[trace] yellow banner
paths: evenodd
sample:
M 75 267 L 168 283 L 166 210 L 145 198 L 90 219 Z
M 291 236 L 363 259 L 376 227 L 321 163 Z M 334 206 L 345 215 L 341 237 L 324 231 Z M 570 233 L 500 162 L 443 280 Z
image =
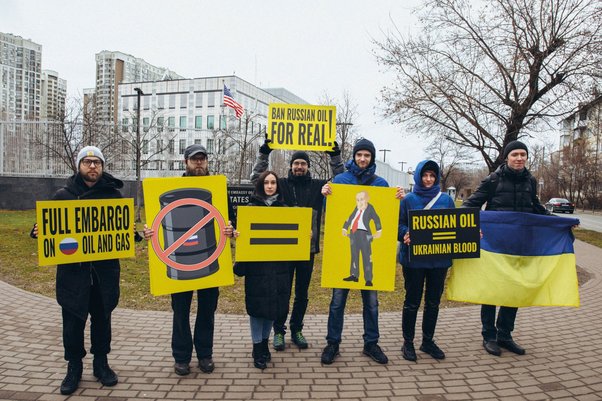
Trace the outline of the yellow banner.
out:
M 36 219 L 38 226 L 38 248 L 39 262 L 40 266 L 131 257 L 135 256 L 134 238 L 135 224 L 135 216 L 133 198 L 120 199 L 54 201 L 41 201 L 36 203 Z
M 324 246 L 321 285 L 328 288 L 343 288 L 394 291 L 396 260 L 398 223 L 400 202 L 395 198 L 396 188 L 335 184 L 331 184 L 332 194 L 327 197 L 324 237 Z
M 149 247 L 150 292 L 155 296 L 221 286 L 232 285 L 234 281 L 230 241 L 222 232 L 228 220 L 226 176 L 212 176 L 196 177 L 150 178 L 143 180 L 146 219 L 147 225 L 155 231 Z
M 310 256 L 311 224 L 312 208 L 267 207 L 245 206 L 237 209 L 237 230 L 241 233 L 236 241 L 236 261 L 286 261 L 309 260 Z
M 334 142 L 336 138 L 336 106 L 299 105 L 274 103 L 269 105 L 267 133 L 267 138 L 272 141 L 269 147 L 277 149 L 320 151 L 331 150 L 334 146 Z

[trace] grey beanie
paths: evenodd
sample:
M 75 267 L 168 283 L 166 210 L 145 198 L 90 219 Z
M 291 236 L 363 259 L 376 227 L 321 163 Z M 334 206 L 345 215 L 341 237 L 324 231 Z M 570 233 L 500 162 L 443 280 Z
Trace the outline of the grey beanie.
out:
M 102 162 L 104 166 L 105 160 L 105 159 L 100 149 L 94 146 L 86 146 L 80 150 L 77 156 L 76 165 L 78 167 L 79 167 L 81 160 L 85 157 L 89 156 L 98 157 Z

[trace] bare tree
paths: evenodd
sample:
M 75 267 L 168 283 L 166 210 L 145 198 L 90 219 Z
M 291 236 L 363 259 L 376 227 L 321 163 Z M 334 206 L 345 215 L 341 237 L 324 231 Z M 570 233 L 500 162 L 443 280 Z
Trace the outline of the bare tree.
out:
M 460 180 L 461 175 L 459 171 L 469 165 L 473 164 L 472 158 L 468 149 L 459 146 L 453 143 L 437 140 L 433 140 L 427 148 L 429 152 L 429 157 L 439 164 L 441 173 L 440 187 L 444 190 L 453 185 L 449 182 L 451 177 L 455 177 L 457 181 L 453 186 L 455 186 L 458 193 L 460 189 L 457 184 L 463 184 L 465 180 Z
M 89 145 L 93 145 L 99 148 L 103 153 L 115 143 L 115 139 L 111 134 L 111 128 L 104 125 L 94 120 L 95 111 L 93 104 L 85 107 L 81 98 L 73 97 L 67 99 L 65 108 L 55 121 L 45 122 L 45 129 L 35 131 L 31 138 L 31 143 L 34 148 L 41 149 L 50 163 L 56 163 L 67 166 L 73 173 L 77 173 L 79 167 L 75 164 L 77 154 L 82 147 Z M 51 165 L 47 167 L 52 171 Z
M 404 35 L 397 30 L 386 35 L 384 41 L 375 41 L 377 60 L 385 67 L 395 72 L 397 78 L 381 92 L 385 115 L 407 126 L 408 131 L 439 138 L 477 151 L 491 172 L 503 162 L 501 152 L 505 145 L 523 135 L 542 118 L 557 117 L 570 109 L 565 101 L 575 102 L 590 86 L 592 72 L 600 65 L 601 2 L 587 0 L 499 0 L 479 3 L 481 8 L 473 7 L 474 2 L 463 0 L 429 0 L 419 15 L 423 28 L 415 36 Z

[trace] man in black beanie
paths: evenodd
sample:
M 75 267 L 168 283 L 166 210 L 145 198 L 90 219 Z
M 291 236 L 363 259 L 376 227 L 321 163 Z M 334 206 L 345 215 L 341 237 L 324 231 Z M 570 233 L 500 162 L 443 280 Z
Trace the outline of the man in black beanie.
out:
M 328 180 L 317 179 L 311 178 L 309 155 L 303 151 L 295 151 L 291 156 L 288 176 L 279 178 L 278 187 L 286 205 L 293 207 L 312 207 L 312 236 L 310 254 L 310 259 L 306 261 L 295 261 L 290 263 L 290 286 L 295 278 L 295 296 L 289 323 L 292 342 L 301 349 L 308 349 L 308 344 L 302 333 L 304 318 L 308 303 L 308 290 L 313 270 L 315 254 L 319 252 L 320 226 L 324 199 L 320 189 Z M 269 163 L 269 155 L 272 150 L 269 145 L 270 141 L 266 139 L 264 143 L 259 149 L 256 162 L 251 175 L 251 181 L 255 182 L 261 173 L 267 170 Z M 274 321 L 274 333 L 273 346 L 275 350 L 280 351 L 285 349 L 286 322 L 288 315 L 288 307 L 287 313 Z M 336 141 L 333 150 L 327 152 L 330 156 L 330 166 L 334 176 L 344 171 L 338 145 Z
M 486 210 L 522 212 L 540 214 L 549 214 L 539 200 L 537 196 L 537 182 L 526 167 L 528 156 L 527 145 L 515 139 L 505 146 L 503 153 L 504 162 L 498 169 L 483 180 L 477 190 L 467 199 L 463 203 L 462 207 L 476 207 L 480 208 L 486 203 Z M 483 347 L 490 354 L 500 357 L 502 348 L 519 355 L 525 354 L 525 349 L 513 341 L 512 334 L 518 308 L 501 306 L 496 321 L 496 305 L 482 305 L 481 312 Z

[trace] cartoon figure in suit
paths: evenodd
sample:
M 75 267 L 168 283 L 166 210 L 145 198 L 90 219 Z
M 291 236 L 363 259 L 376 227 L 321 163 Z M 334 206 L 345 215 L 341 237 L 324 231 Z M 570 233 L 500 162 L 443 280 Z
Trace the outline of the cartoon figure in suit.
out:
M 345 281 L 359 282 L 359 273 L 360 253 L 364 272 L 364 277 L 366 281 L 366 286 L 372 286 L 373 275 L 371 251 L 371 244 L 372 240 L 380 237 L 382 230 L 380 219 L 373 206 L 369 203 L 369 195 L 366 191 L 362 191 L 356 194 L 356 206 L 350 216 L 345 222 L 343 226 L 343 235 L 350 238 L 351 257 L 350 272 L 350 276 L 343 279 Z M 370 221 L 374 222 L 376 231 L 373 235 L 370 226 Z

